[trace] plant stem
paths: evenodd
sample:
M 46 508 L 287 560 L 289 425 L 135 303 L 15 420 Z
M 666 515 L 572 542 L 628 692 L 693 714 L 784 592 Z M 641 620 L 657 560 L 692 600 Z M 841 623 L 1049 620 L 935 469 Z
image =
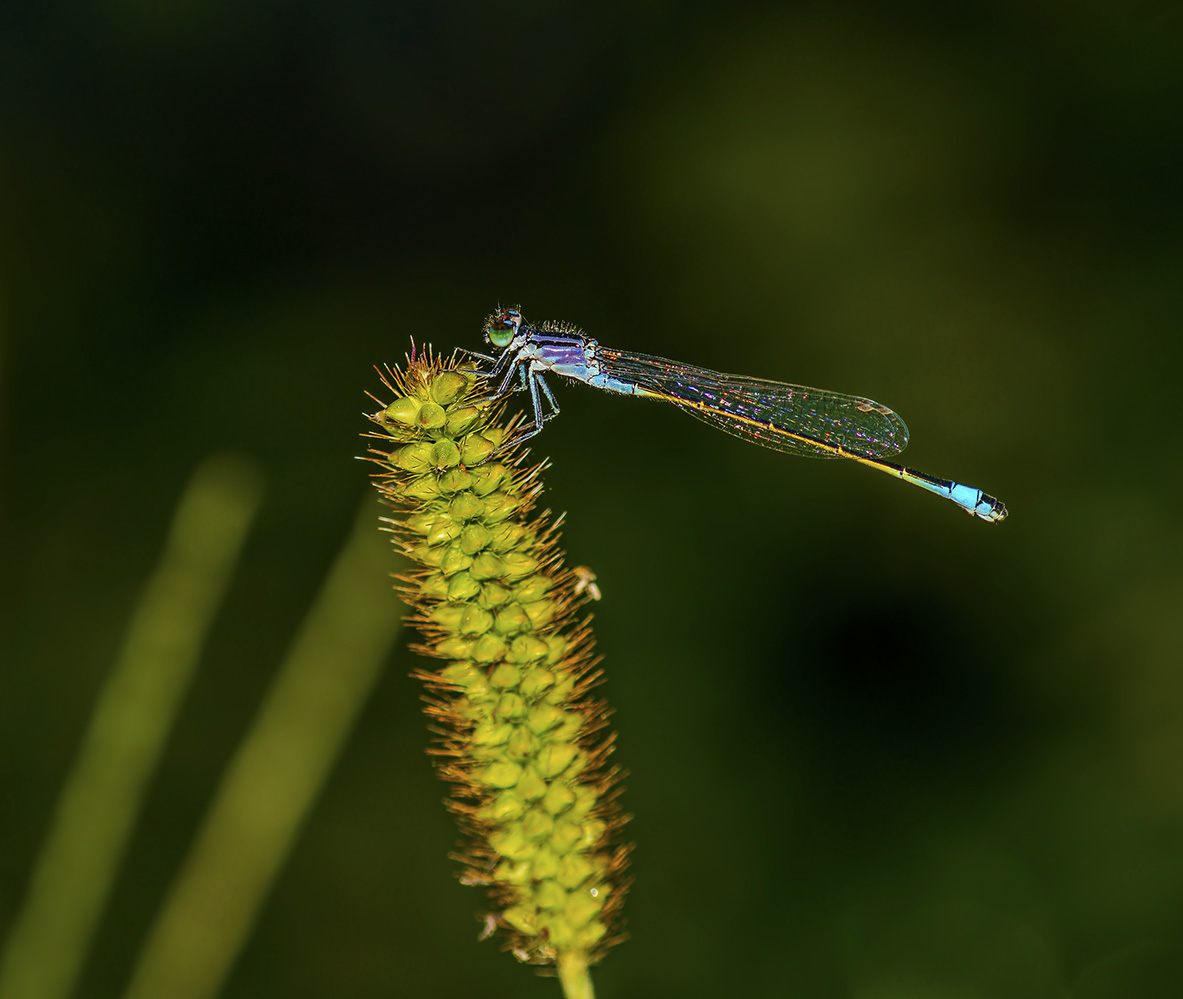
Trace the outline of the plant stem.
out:
M 558 972 L 565 999 L 594 999 L 594 989 L 585 953 L 576 951 L 562 953 L 558 961 Z

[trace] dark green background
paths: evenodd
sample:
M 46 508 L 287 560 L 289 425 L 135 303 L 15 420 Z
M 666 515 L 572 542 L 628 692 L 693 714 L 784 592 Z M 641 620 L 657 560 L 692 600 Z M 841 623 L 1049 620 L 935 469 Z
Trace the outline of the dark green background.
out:
M 788 458 L 719 434 L 671 409 L 559 385 L 562 412 L 535 448 L 553 458 L 547 503 L 567 513 L 567 550 L 598 573 L 605 599 L 596 609 L 637 846 L 626 944 L 596 974 L 601 996 L 799 996 L 862 999 L 1168 996 L 1178 984 L 1183 926 L 1183 573 L 1180 569 L 1179 325 L 1183 317 L 1183 18 L 1171 3 L 545 3 L 111 0 L 0 8 L 0 323 L 3 399 L 0 925 L 12 917 L 62 776 L 185 480 L 204 455 L 231 447 L 263 465 L 269 495 L 155 788 L 86 976 L 86 997 L 114 996 L 216 781 L 348 527 L 366 484 L 358 438 L 374 363 L 400 361 L 411 334 L 442 349 L 479 346 L 482 317 L 499 303 L 582 325 L 605 344 L 871 396 L 902 412 L 912 431 L 909 463 L 995 492 L 1012 512 L 997 528 L 858 466 Z M 227 997 L 557 996 L 558 988 L 476 938 L 481 897 L 452 880 L 452 828 L 429 768 L 411 655 L 398 651 L 227 988 Z

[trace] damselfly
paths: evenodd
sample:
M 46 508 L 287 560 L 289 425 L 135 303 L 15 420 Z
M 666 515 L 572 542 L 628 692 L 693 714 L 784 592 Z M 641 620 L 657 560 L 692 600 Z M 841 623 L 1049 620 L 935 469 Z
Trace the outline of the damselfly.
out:
M 544 376 L 548 372 L 610 392 L 663 400 L 728 433 L 781 452 L 818 457 L 846 458 L 889 474 L 952 501 L 967 512 L 988 522 L 1000 521 L 1008 515 L 1003 502 L 977 488 L 929 475 L 883 459 L 901 452 L 908 443 L 908 427 L 892 410 L 870 399 L 781 382 L 721 373 L 668 359 L 606 348 L 574 327 L 553 322 L 530 326 L 516 309 L 507 309 L 490 316 L 485 325 L 486 340 L 501 351 L 496 357 L 477 356 L 493 364 L 482 376 L 492 380 L 497 397 L 516 388 L 530 393 L 534 421 L 509 443 L 516 444 L 537 434 L 560 409 Z

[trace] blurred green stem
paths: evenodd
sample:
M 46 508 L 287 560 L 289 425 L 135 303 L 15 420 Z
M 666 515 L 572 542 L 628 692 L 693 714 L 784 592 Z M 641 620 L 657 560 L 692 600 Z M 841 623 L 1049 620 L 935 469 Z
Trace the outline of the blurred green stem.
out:
M 159 758 L 260 499 L 260 481 L 253 467 L 236 458 L 218 456 L 204 462 L 193 476 L 175 514 L 164 553 L 135 610 L 116 666 L 101 690 L 72 772 L 68 776 L 32 875 L 26 903 L 18 915 L 0 964 L 0 999 L 64 999 L 73 988 Z
M 260 908 L 375 683 L 401 625 L 395 599 L 387 582 L 386 549 L 373 530 L 375 504 L 367 499 L 349 539 L 334 564 L 243 744 L 233 759 L 136 966 L 124 999 L 208 999 L 218 994 L 230 968 L 249 935 Z

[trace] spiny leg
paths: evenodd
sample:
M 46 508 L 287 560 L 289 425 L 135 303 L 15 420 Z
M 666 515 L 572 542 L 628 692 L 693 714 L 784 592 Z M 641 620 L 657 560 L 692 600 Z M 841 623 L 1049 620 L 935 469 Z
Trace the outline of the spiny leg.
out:
M 560 408 L 548 384 L 543 376 L 542 372 L 538 372 L 534 376 L 535 381 L 542 391 L 550 407 L 551 411 L 542 418 L 548 420 L 559 414 Z M 536 410 L 538 409 L 536 402 Z
M 541 431 L 545 422 L 538 387 L 542 379 L 541 373 L 527 372 L 523 366 L 523 381 L 528 382 L 533 411 L 534 422 L 531 436 Z
M 461 348 L 461 350 L 468 355 L 490 363 L 496 365 L 498 360 L 499 359 L 467 348 Z
M 546 420 L 558 414 L 559 408 L 552 392 L 541 372 L 527 371 L 527 367 L 522 365 L 523 380 L 529 388 L 533 414 L 533 423 L 524 429 L 511 440 L 497 449 L 496 454 L 533 437 L 540 433 Z M 542 402 L 544 396 L 551 409 L 551 413 L 544 413 Z
M 508 367 L 492 395 L 494 399 L 500 398 L 508 393 L 515 376 L 521 372 L 521 363 L 515 359 L 508 363 Z M 496 378 L 500 373 L 499 369 L 503 360 L 509 356 L 503 354 L 492 371 L 488 375 L 489 379 Z
M 495 358 L 466 348 L 461 348 L 466 354 L 482 361 L 488 362 L 493 366 L 488 370 L 462 368 L 458 369 L 461 373 L 476 376 L 488 381 L 500 377 L 503 368 L 508 364 L 512 367 L 512 359 L 514 355 L 504 352 Z M 503 385 L 495 395 L 499 395 L 505 390 Z

